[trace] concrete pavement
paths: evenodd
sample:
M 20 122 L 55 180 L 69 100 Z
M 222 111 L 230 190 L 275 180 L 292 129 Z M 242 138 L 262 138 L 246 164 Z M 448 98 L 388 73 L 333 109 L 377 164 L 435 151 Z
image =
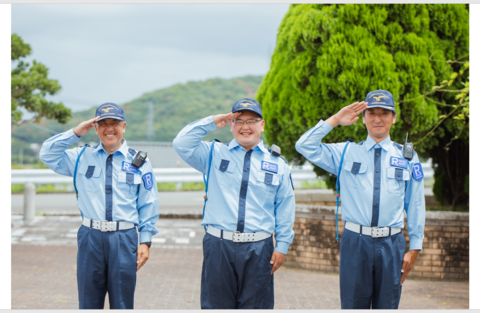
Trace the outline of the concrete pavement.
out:
M 13 231 L 12 236 L 12 309 L 78 309 L 76 282 L 76 232 L 80 224 L 80 218 L 76 216 L 38 216 L 31 227 L 22 227 L 21 215 L 12 216 Z M 200 280 L 202 260 L 202 240 L 204 232 L 198 219 L 164 219 L 157 222 L 157 226 L 161 231 L 154 239 L 150 254 L 150 260 L 138 273 L 135 305 L 136 309 L 200 309 Z M 321 273 L 282 267 L 275 275 L 275 309 L 336 309 L 340 308 L 338 275 Z M 437 282 L 408 280 L 404 283 L 400 309 L 467 309 L 469 298 L 469 284 L 465 282 Z

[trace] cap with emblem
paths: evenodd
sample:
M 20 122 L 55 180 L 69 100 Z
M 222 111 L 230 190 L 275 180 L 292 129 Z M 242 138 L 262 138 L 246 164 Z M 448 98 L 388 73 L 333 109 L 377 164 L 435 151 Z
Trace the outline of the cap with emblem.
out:
M 97 122 L 104 119 L 110 119 L 125 120 L 124 112 L 122 108 L 118 105 L 114 103 L 104 103 L 97 108 L 95 117 L 100 117 L 100 118 Z
M 239 100 L 238 100 L 233 104 L 232 109 L 232 113 L 244 111 L 252 111 L 257 114 L 262 118 L 263 118 L 260 103 L 250 98 L 243 98 Z
M 365 102 L 367 102 L 367 109 L 374 108 L 383 108 L 388 110 L 395 111 L 395 109 L 393 97 L 391 93 L 387 91 L 383 90 L 377 90 L 369 93 L 367 95 L 365 99 Z

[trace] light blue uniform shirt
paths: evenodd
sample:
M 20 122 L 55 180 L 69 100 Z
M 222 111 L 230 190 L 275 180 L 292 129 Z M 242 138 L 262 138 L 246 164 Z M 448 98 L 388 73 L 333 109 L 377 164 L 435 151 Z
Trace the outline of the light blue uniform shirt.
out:
M 124 161 L 131 164 L 135 157 L 129 151 L 126 141 L 123 138 L 123 145 L 113 153 L 111 161 L 107 160 L 109 156 L 103 147 L 102 143 L 95 147 L 87 147 L 81 157 L 77 168 L 76 183 L 78 191 L 78 206 L 83 216 L 99 221 L 106 220 L 131 222 L 138 226 L 140 234 L 140 242 L 151 242 L 151 237 L 159 232 L 155 225 L 159 215 L 159 204 L 157 187 L 150 162 L 148 160 L 139 168 L 137 173 L 130 173 L 124 169 Z M 73 129 L 52 137 L 43 143 L 39 156 L 43 163 L 58 174 L 73 176 L 76 161 L 82 148 L 67 149 L 69 146 L 77 142 L 80 138 L 74 134 Z M 152 172 L 153 186 L 150 190 L 146 189 L 142 176 Z M 111 182 L 111 192 L 107 186 L 107 182 Z
M 342 205 L 342 220 L 369 227 L 388 227 L 404 228 L 404 208 L 407 214 L 408 231 L 410 239 L 410 250 L 421 250 L 424 236 L 425 216 L 425 203 L 423 177 L 419 182 L 412 177 L 413 166 L 420 163 L 416 152 L 411 162 L 403 158 L 402 146 L 391 141 L 389 137 L 377 144 L 369 135 L 366 141 L 356 144 L 352 142 L 347 147 L 340 176 L 340 190 Z M 334 175 L 338 174 L 341 156 L 347 142 L 328 144 L 321 143 L 322 139 L 333 129 L 331 125 L 321 120 L 317 125 L 305 133 L 296 143 L 296 150 L 311 162 Z
M 225 231 L 237 231 L 237 223 L 240 217 L 244 216 L 243 233 L 263 231 L 270 233 L 275 232 L 276 245 L 275 250 L 285 254 L 294 237 L 293 227 L 295 212 L 295 200 L 288 165 L 282 158 L 274 156 L 265 148 L 262 141 L 248 152 L 233 139 L 227 146 L 216 141 L 213 154 L 209 179 L 208 194 L 208 200 L 202 225 L 211 225 Z M 218 129 L 211 116 L 192 123 L 182 129 L 173 142 L 173 146 L 182 159 L 194 168 L 203 173 L 207 174 L 211 142 L 201 141 L 208 132 Z M 274 172 L 277 164 L 277 173 Z

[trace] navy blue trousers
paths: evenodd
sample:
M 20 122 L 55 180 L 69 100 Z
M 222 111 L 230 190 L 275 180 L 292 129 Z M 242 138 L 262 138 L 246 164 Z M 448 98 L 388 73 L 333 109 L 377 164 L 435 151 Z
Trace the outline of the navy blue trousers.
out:
M 405 238 L 401 232 L 392 236 L 378 238 L 374 238 L 344 229 L 340 245 L 340 285 L 341 309 L 398 309 L 402 290 L 401 285 L 401 269 L 406 246 Z
M 79 301 L 79 309 L 103 309 L 107 291 L 109 296 L 110 309 L 133 309 L 134 303 L 134 294 L 136 282 L 136 262 L 137 254 L 138 236 L 136 228 L 111 232 L 103 232 L 82 225 L 78 231 L 77 240 L 78 244 L 77 263 L 77 278 Z
M 274 280 L 271 271 L 272 267 L 270 260 L 274 249 L 272 237 L 257 242 L 243 243 L 235 243 L 230 240 L 221 239 L 207 233 L 203 240 L 203 247 L 204 259 L 202 269 L 201 296 L 201 309 L 274 309 Z

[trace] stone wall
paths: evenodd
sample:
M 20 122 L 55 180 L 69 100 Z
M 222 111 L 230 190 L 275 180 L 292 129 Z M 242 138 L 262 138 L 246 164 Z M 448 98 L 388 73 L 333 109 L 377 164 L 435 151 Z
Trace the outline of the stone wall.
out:
M 409 275 L 410 279 L 456 281 L 464 281 L 469 280 L 469 213 L 443 212 L 426 211 L 426 217 L 425 236 L 423 244 L 423 249 L 418 256 L 413 269 Z M 294 267 L 317 271 L 339 273 L 339 247 L 340 241 L 336 242 L 335 213 L 335 208 L 315 205 L 297 204 L 296 211 L 296 217 L 294 227 L 295 237 L 289 249 L 284 266 Z M 344 224 L 341 220 L 341 212 L 339 212 L 339 237 L 341 241 Z M 409 241 L 408 232 L 405 225 L 403 232 L 406 239 L 408 251 Z

